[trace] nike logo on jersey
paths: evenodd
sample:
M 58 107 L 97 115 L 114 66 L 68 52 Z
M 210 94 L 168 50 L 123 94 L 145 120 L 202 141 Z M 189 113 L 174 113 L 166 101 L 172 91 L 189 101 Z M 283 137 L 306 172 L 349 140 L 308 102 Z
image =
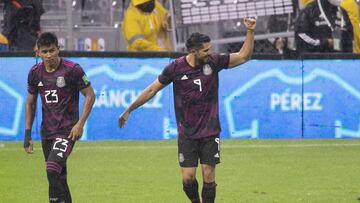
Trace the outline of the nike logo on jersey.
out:
M 43 85 L 43 83 L 41 81 L 38 83 L 38 87 L 44 86 Z
M 185 75 L 180 79 L 183 80 L 187 80 L 189 78 Z

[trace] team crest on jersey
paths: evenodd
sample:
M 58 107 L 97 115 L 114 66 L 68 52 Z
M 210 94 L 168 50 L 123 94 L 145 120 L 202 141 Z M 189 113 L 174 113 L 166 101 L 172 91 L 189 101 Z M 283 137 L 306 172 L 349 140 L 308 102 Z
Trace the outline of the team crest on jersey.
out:
M 212 69 L 210 65 L 209 64 L 205 64 L 203 67 L 203 71 L 204 75 L 211 75 L 212 73 Z
M 57 87 L 61 88 L 65 86 L 66 85 L 65 80 L 63 76 L 59 76 L 61 77 L 57 77 L 57 79 L 56 83 Z

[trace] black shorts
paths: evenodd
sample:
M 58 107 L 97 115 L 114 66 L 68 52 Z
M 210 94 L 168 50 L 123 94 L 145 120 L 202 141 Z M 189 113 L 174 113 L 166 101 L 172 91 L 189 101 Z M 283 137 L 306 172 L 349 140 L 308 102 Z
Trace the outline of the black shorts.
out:
M 49 161 L 57 162 L 60 166 L 65 167 L 66 165 L 66 161 L 70 154 L 75 143 L 75 142 L 67 138 L 57 137 L 53 139 L 48 139 L 42 140 L 42 146 L 44 157 L 46 162 Z
M 197 167 L 200 158 L 200 164 L 205 164 L 209 165 L 214 166 L 220 162 L 220 142 L 219 135 L 214 136 L 200 139 L 189 139 L 184 136 L 178 138 L 178 157 L 179 163 L 181 167 Z

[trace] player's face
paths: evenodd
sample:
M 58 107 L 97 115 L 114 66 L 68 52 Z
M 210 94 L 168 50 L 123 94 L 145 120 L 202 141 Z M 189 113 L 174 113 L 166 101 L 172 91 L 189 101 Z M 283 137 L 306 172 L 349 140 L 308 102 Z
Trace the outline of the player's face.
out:
M 58 53 L 59 55 L 59 48 L 55 45 L 53 44 L 49 46 L 44 46 L 40 47 L 37 51 L 38 56 L 41 57 L 41 58 L 45 64 L 45 65 L 49 66 L 53 66 L 57 65 L 59 58 Z
M 212 46 L 210 42 L 206 43 L 204 43 L 202 48 L 198 50 L 195 52 L 195 56 L 196 64 L 204 64 L 208 63 L 210 54 L 211 54 L 211 48 Z

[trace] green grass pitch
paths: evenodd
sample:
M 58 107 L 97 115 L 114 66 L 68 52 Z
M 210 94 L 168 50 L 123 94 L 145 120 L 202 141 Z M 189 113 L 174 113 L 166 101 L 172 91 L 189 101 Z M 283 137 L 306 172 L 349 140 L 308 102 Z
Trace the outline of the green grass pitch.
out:
M 217 167 L 217 203 L 236 203 L 241 202 L 258 203 L 303 203 L 338 203 L 359 202 L 360 192 L 360 140 L 348 139 L 316 140 L 250 140 L 239 139 L 235 140 L 223 140 L 221 144 L 221 163 Z M 74 203 L 184 203 L 189 202 L 182 190 L 181 177 L 177 159 L 177 145 L 175 140 L 169 141 L 112 141 L 78 142 L 68 160 L 68 179 Z M 43 203 L 47 202 L 47 182 L 43 157 L 39 142 L 36 142 L 35 154 L 27 155 L 22 148 L 22 142 L 0 142 L 0 203 L 18 203 L 26 202 Z M 201 173 L 198 169 L 198 179 L 201 187 Z

